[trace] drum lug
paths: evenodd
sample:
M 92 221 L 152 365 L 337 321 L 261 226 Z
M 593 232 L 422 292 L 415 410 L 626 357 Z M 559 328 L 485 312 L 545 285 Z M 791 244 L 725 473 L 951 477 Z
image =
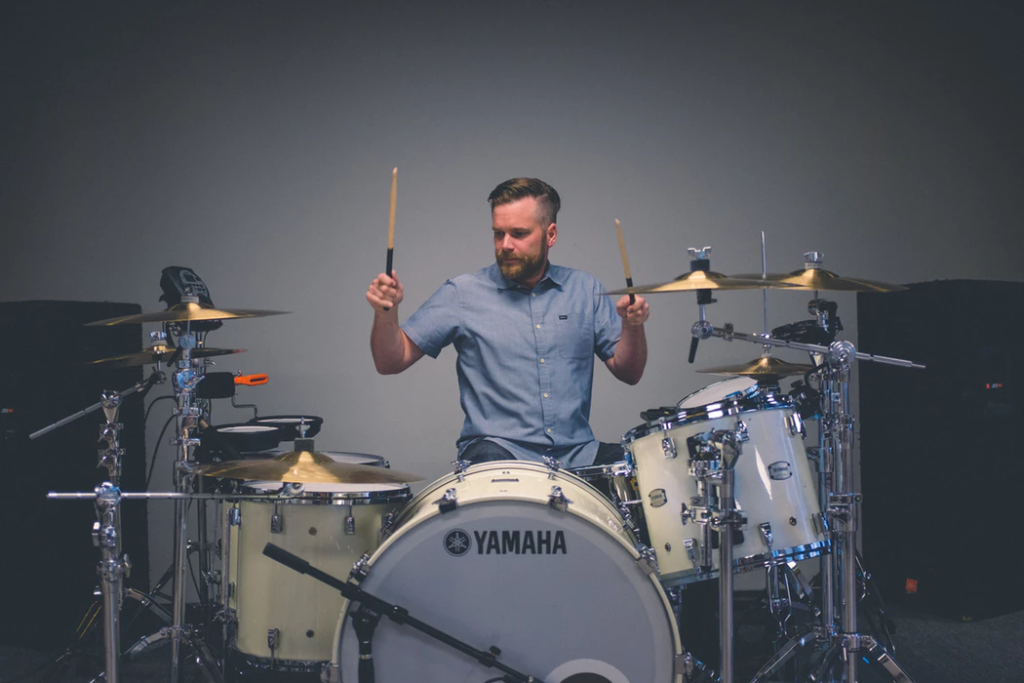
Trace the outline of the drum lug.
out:
M 549 496 L 548 506 L 560 512 L 566 512 L 569 502 L 560 486 L 552 486 L 551 492 Z
M 283 517 L 278 513 L 276 512 L 270 516 L 270 533 L 274 534 L 278 534 L 282 533 L 283 529 Z
M 368 575 L 370 555 L 368 553 L 364 553 L 353 565 L 348 577 L 357 583 L 361 583 L 364 578 Z
M 380 532 L 380 537 L 381 541 L 389 537 L 393 531 L 392 528 L 397 517 L 397 513 L 395 510 L 391 510 L 382 515 L 382 522 Z
M 464 482 L 465 478 L 465 474 L 466 469 L 470 466 L 470 463 L 465 460 L 457 459 L 451 463 L 455 466 L 454 472 L 457 476 L 459 483 Z
M 666 436 L 662 440 L 661 444 L 665 459 L 672 459 L 676 458 L 678 454 L 674 441 L 671 437 Z
M 231 507 L 228 512 L 228 521 L 231 526 L 239 526 L 241 522 L 241 513 L 240 508 L 236 507 Z
M 773 538 L 772 533 L 771 524 L 767 522 L 758 525 L 759 532 L 768 549 L 770 554 L 772 551 Z
M 548 479 L 555 479 L 555 475 L 561 468 L 561 463 L 555 458 L 548 456 L 544 456 L 543 461 L 548 469 Z
M 686 539 L 682 542 L 687 556 L 693 566 L 698 567 L 700 564 L 700 560 L 699 556 L 700 552 L 699 543 L 696 539 Z
M 436 502 L 442 515 L 455 510 L 458 506 L 456 498 L 456 489 L 452 488 L 448 488 L 441 498 L 436 501 Z
M 278 647 L 280 638 L 280 630 L 276 628 L 267 629 L 267 644 L 272 653 Z
M 356 531 L 355 524 L 355 520 L 350 507 L 349 513 L 345 520 L 345 526 L 344 533 L 347 535 L 355 535 Z
M 683 681 L 689 681 L 694 672 L 695 666 L 695 661 L 693 656 L 689 652 L 675 655 L 674 660 L 674 670 L 673 672 L 675 676 L 681 676 Z
M 321 671 L 320 678 L 321 683 L 341 683 L 340 665 L 336 663 L 328 662 Z
M 638 543 L 637 549 L 638 553 L 637 564 L 641 570 L 646 575 L 656 574 L 660 572 L 658 565 L 655 550 Z
M 802 418 L 799 412 L 794 412 L 786 417 L 785 421 L 792 435 L 795 436 L 799 434 L 802 438 L 806 436 L 806 429 Z

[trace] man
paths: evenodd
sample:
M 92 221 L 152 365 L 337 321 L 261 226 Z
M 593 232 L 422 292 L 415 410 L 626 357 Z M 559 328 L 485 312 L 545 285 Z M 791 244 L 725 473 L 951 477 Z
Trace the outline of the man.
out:
M 594 356 L 599 356 L 617 379 L 635 385 L 642 377 L 648 354 L 643 325 L 649 315 L 649 305 L 639 296 L 632 305 L 625 295 L 614 306 L 599 282 L 585 272 L 548 263 L 548 251 L 557 242 L 558 193 L 546 183 L 532 178 L 514 178 L 498 185 L 489 197 L 496 264 L 447 281 L 400 327 L 397 312 L 403 298 L 403 287 L 396 273 L 377 275 L 365 296 L 375 311 L 371 335 L 371 349 L 377 370 L 383 375 L 402 372 L 427 354 L 435 358 L 446 344 L 455 344 L 461 404 L 466 417 L 458 445 L 460 458 L 470 462 L 506 459 L 541 460 L 548 455 L 572 468 L 622 460 L 621 446 L 597 442 L 589 425 Z

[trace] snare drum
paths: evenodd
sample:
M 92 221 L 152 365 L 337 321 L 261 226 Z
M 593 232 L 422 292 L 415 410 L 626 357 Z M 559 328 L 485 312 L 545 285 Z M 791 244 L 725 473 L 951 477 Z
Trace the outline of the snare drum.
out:
M 672 613 L 653 566 L 635 550 L 635 540 L 610 502 L 578 477 L 527 461 L 482 463 L 436 481 L 421 492 L 400 515 L 393 532 L 358 574 L 363 590 L 407 610 L 411 616 L 479 649 L 500 648 L 500 662 L 549 682 L 599 680 L 614 683 L 681 683 L 681 646 Z M 383 618 L 377 626 L 372 644 L 376 681 L 383 683 L 482 681 L 495 676 L 495 670 L 407 626 Z M 335 655 L 327 680 L 358 681 L 359 649 L 347 606 L 339 619 Z
M 811 558 L 828 549 L 828 542 L 822 532 L 816 487 L 803 443 L 803 425 L 789 397 L 748 378 L 741 377 L 715 383 L 681 400 L 675 416 L 663 417 L 634 428 L 623 437 L 623 445 L 632 453 L 649 536 L 660 566 L 662 583 L 674 586 L 717 576 L 718 565 L 717 538 L 686 514 L 698 495 L 697 482 L 691 467 L 691 444 L 709 431 L 737 429 L 741 422 L 749 436 L 735 465 L 735 506 L 747 516 L 747 522 L 734 547 L 734 571 L 746 571 L 776 562 Z M 711 572 L 702 569 L 702 557 L 711 560 Z
M 306 483 L 298 495 L 265 500 L 241 500 L 224 508 L 229 582 L 228 607 L 235 611 L 237 630 L 234 647 L 246 664 L 256 667 L 298 671 L 319 671 L 331 659 L 337 618 L 344 601 L 336 589 L 294 571 L 262 555 L 267 541 L 299 556 L 332 575 L 346 578 L 356 560 L 379 547 L 381 526 L 395 517 L 411 496 L 408 485 Z M 238 490 L 243 493 L 267 494 L 281 490 L 282 482 L 246 482 Z M 333 459 L 361 464 L 374 464 L 365 460 L 377 457 L 333 453 Z

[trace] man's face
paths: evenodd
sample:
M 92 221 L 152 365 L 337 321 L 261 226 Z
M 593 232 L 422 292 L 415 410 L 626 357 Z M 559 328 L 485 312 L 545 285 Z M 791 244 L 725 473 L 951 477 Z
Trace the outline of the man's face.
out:
M 537 200 L 531 196 L 514 202 L 495 206 L 492 210 L 492 226 L 496 259 L 503 276 L 515 282 L 535 284 L 545 270 L 549 248 L 555 243 L 557 232 L 556 224 L 543 225 L 538 214 Z

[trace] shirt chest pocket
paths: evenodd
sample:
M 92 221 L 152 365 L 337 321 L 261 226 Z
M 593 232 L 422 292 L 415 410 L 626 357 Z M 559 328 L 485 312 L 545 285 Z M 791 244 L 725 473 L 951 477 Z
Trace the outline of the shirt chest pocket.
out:
M 555 326 L 557 335 L 555 343 L 561 357 L 568 359 L 586 359 L 594 354 L 594 336 L 593 325 L 588 321 L 581 322 L 577 321 L 559 320 Z

